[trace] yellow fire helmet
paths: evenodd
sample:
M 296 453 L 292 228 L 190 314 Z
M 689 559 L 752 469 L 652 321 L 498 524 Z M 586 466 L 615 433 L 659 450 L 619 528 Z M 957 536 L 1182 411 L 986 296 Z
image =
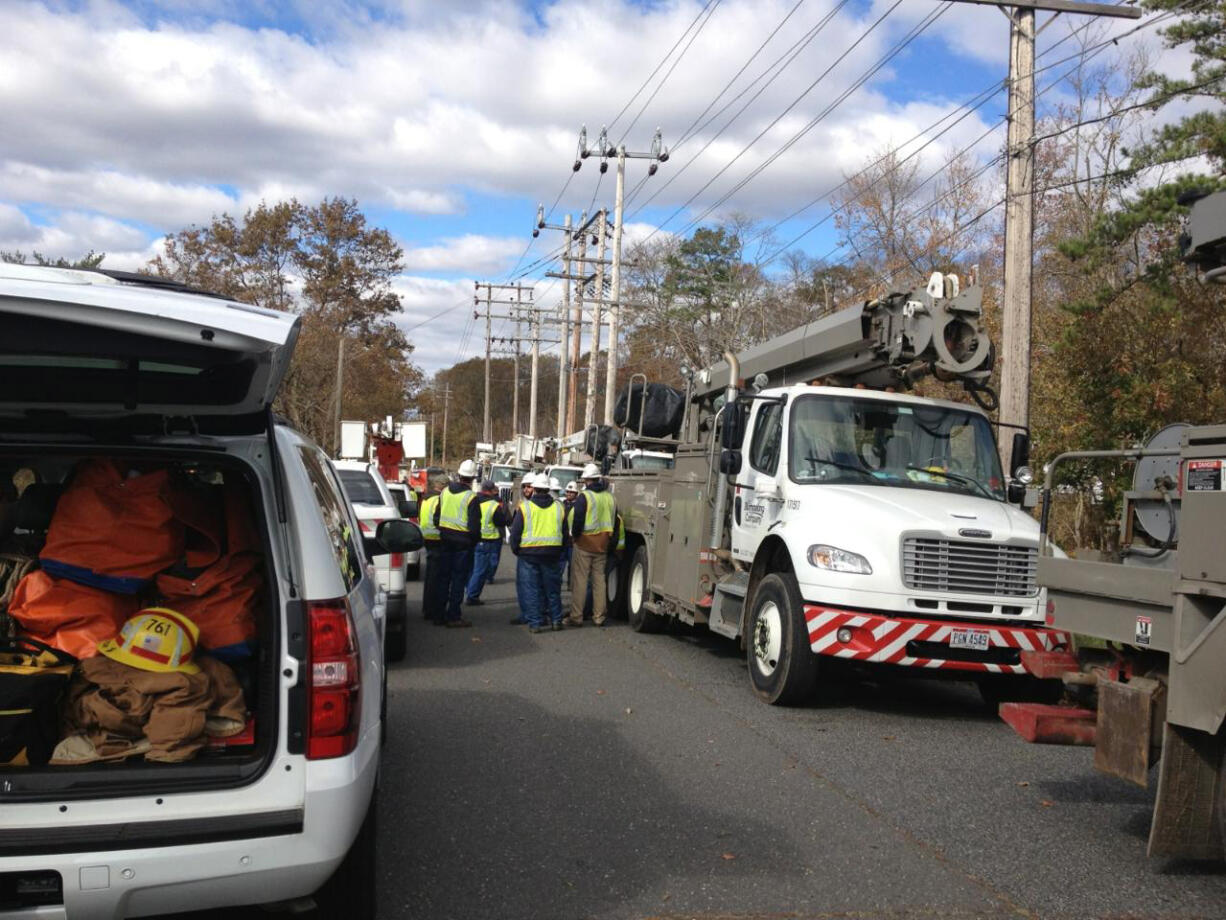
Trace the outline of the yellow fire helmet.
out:
M 116 661 L 140 669 L 158 672 L 180 672 L 190 674 L 199 673 L 200 668 L 191 660 L 199 637 L 198 627 L 191 619 L 171 609 L 159 607 L 150 607 L 142 610 L 125 622 L 118 638 L 105 640 L 98 645 L 98 652 Z

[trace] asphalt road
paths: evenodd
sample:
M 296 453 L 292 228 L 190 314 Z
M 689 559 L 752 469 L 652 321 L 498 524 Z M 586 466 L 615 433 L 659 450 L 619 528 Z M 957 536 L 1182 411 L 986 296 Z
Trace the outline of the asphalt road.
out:
M 1089 749 L 1026 745 L 984 708 L 971 684 L 898 680 L 845 683 L 805 708 L 771 708 L 755 700 L 736 644 L 691 629 L 646 637 L 624 625 L 534 635 L 508 624 L 513 606 L 513 560 L 508 555 L 484 606 L 465 610 L 475 629 L 448 631 L 411 619 L 408 658 L 390 672 L 389 730 L 380 789 L 380 916 L 386 920 L 494 920 L 836 918 L 1161 918 L 1226 917 L 1226 870 L 1183 863 L 1148 861 L 1144 853 L 1153 795 L 1096 773 Z

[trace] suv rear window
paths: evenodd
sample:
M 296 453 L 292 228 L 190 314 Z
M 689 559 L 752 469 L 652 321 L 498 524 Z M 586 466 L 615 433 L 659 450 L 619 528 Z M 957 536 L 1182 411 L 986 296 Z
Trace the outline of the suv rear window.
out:
M 369 472 L 359 470 L 337 470 L 347 497 L 351 503 L 357 503 L 380 506 L 385 504 L 385 500 L 374 479 Z

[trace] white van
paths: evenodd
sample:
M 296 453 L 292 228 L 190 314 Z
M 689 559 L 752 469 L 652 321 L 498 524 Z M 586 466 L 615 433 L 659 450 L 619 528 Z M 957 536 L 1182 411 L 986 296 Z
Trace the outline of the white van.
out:
M 382 524 L 376 537 L 364 540 L 326 453 L 275 418 L 270 405 L 285 374 L 298 331 L 298 318 L 206 295 L 157 278 L 5 264 L 0 267 L 0 539 L 36 557 L 60 493 L 84 458 L 105 458 L 138 470 L 158 469 L 202 489 L 227 486 L 244 496 L 263 554 L 263 591 L 254 611 L 254 651 L 244 665 L 244 695 L 253 730 L 248 744 L 205 752 L 181 763 L 123 762 L 65 766 L 0 766 L 0 917 L 136 917 L 240 905 L 316 901 L 324 916 L 374 917 L 375 804 L 384 700 L 383 619 L 369 554 L 408 551 L 421 546 L 418 528 L 400 518 Z

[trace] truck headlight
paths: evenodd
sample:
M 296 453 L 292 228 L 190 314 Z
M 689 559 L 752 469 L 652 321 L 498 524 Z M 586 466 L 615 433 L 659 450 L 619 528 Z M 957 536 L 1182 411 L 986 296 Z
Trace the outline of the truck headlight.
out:
M 809 547 L 807 555 L 811 565 L 818 568 L 837 572 L 859 574 L 872 574 L 872 567 L 866 558 L 858 554 L 832 546 L 823 544 L 818 544 Z

